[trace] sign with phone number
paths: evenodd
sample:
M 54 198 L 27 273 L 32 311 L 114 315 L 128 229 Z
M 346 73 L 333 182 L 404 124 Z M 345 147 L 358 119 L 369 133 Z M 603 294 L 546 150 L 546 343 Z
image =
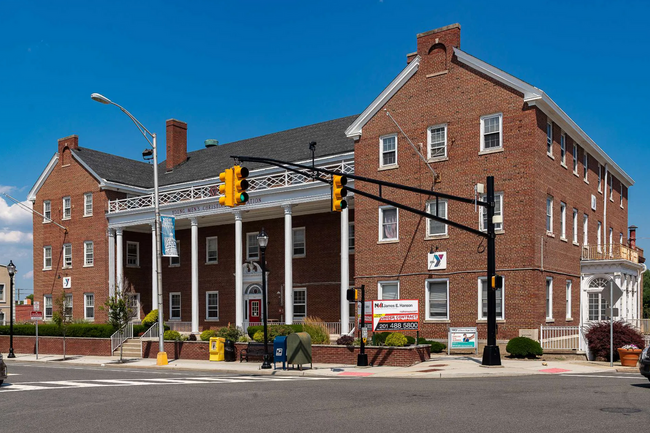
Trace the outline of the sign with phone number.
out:
M 417 331 L 419 328 L 419 311 L 418 300 L 377 300 L 372 302 L 372 317 L 373 331 L 404 331 L 408 330 Z

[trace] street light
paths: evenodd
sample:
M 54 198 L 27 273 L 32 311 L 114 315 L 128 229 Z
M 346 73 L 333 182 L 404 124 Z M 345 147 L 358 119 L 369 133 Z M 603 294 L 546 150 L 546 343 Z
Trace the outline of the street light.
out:
M 96 93 L 92 93 L 90 98 L 103 104 L 115 105 L 131 119 L 147 141 L 152 146 L 153 152 L 154 186 L 155 224 L 156 244 L 156 267 L 155 271 L 157 278 L 158 302 L 159 349 L 157 356 L 157 365 L 168 365 L 167 355 L 164 349 L 163 303 L 162 284 L 162 275 L 161 271 L 162 267 L 161 236 L 159 201 L 158 166 L 157 149 L 157 138 L 156 134 L 149 131 L 134 116 L 121 106 L 113 102 L 101 94 Z M 153 139 L 151 141 L 147 134 Z
M 7 266 L 7 270 L 10 277 L 10 346 L 9 351 L 8 358 L 15 358 L 13 346 L 13 333 L 14 311 L 13 289 L 14 283 L 14 277 L 16 268 L 11 259 L 10 262 Z
M 262 291 L 263 313 L 264 348 L 263 363 L 261 367 L 263 369 L 270 369 L 271 366 L 269 358 L 267 334 L 267 298 L 266 294 L 267 290 L 266 273 L 265 252 L 268 242 L 269 237 L 264 228 L 262 228 L 257 237 L 259 247 L 261 254 L 261 260 L 260 264 L 262 273 Z

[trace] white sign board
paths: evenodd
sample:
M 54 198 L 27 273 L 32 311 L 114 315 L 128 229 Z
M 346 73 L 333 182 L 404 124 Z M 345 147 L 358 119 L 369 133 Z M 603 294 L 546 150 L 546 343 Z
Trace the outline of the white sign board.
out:
M 40 303 L 39 301 L 35 301 L 33 305 L 33 310 L 36 311 L 40 311 Z
M 71 287 L 71 277 L 63 277 L 63 289 L 70 289 Z
M 448 354 L 450 349 L 474 349 L 478 351 L 478 335 L 476 327 L 466 327 L 464 328 L 449 328 L 448 341 Z
M 31 314 L 31 320 L 42 320 L 43 318 L 43 313 L 38 311 L 32 311 Z
M 372 331 L 399 331 L 418 330 L 419 322 L 419 309 L 418 300 L 374 300 L 372 303 Z
M 365 315 L 364 322 L 365 326 L 369 326 L 372 322 L 372 301 L 365 301 Z M 361 302 L 358 302 L 357 314 L 359 327 L 360 327 L 361 321 Z
M 446 252 L 436 252 L 434 253 L 428 253 L 428 270 L 441 270 L 447 268 L 447 256 Z

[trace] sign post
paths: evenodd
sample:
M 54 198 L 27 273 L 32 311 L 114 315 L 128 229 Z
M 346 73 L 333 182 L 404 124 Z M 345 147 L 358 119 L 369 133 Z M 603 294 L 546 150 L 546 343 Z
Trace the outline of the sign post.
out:
M 447 347 L 449 356 L 452 349 L 475 349 L 477 355 L 478 353 L 478 336 L 477 327 L 452 328 L 449 328 L 448 341 Z
M 361 285 L 361 314 L 360 318 L 361 322 L 362 338 L 360 345 L 360 352 L 358 355 L 357 366 L 368 366 L 368 357 L 365 351 L 365 344 L 367 337 L 367 330 L 365 327 L 365 285 Z
M 38 346 L 39 341 L 38 332 L 38 321 L 43 319 L 43 315 L 41 311 L 40 313 L 40 302 L 36 301 L 38 302 L 34 302 L 33 310 L 31 313 L 31 320 L 35 320 L 35 343 L 36 355 L 36 359 L 38 359 L 38 355 L 39 351 Z

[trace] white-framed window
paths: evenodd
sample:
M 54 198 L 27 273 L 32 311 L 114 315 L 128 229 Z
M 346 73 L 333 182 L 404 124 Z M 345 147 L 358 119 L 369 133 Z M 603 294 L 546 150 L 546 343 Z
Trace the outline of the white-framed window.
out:
M 495 201 L 494 216 L 501 216 L 503 221 L 503 192 L 496 192 L 494 197 Z M 479 209 L 479 229 L 482 231 L 487 231 L 487 209 L 482 206 Z M 501 223 L 495 223 L 495 231 L 502 231 L 504 226 L 502 221 Z M 480 196 L 480 201 L 485 201 L 488 197 L 484 194 Z
M 52 268 L 52 247 L 50 246 L 46 246 L 44 247 L 43 248 L 43 270 L 51 270 Z
M 293 316 L 294 320 L 299 320 L 307 317 L 307 288 L 293 288 Z
M 399 281 L 380 281 L 378 284 L 378 300 L 394 300 L 399 299 Z
M 447 200 L 439 199 L 436 207 L 436 200 L 434 200 L 427 202 L 427 212 L 432 215 L 447 219 L 447 208 L 448 204 Z M 427 236 L 436 236 L 447 235 L 447 224 L 431 219 L 427 219 Z
M 246 253 L 247 260 L 259 260 L 259 247 L 257 237 L 260 232 L 250 232 L 252 233 L 247 233 L 246 238 Z
M 390 206 L 379 207 L 379 241 L 387 241 L 398 240 L 399 221 L 398 220 L 398 209 Z
M 292 228 L 293 234 L 293 257 L 295 258 L 306 257 L 306 231 L 304 226 L 299 228 Z
M 95 314 L 94 315 L 95 307 L 95 301 L 93 293 L 85 293 L 84 296 L 84 320 L 94 320 Z
M 170 311 L 169 320 L 181 320 L 181 292 L 171 292 L 169 295 L 169 299 Z
M 601 247 L 602 241 L 602 237 L 601 233 L 602 229 L 602 224 L 599 220 L 597 223 L 597 248 L 598 252 L 602 252 Z
M 354 222 L 350 222 L 349 225 L 348 233 L 349 237 L 349 251 L 350 253 L 354 253 L 355 249 L 355 227 Z
M 566 137 L 564 133 L 562 133 L 560 138 L 561 152 L 561 164 L 566 166 Z
M 219 291 L 207 291 L 206 294 L 206 320 L 219 320 Z
M 623 191 L 624 187 L 621 181 L 620 188 L 620 207 L 622 208 L 624 207 L 623 202 Z
M 573 211 L 573 243 L 577 244 L 578 242 L 578 210 L 574 208 Z
M 93 197 L 92 193 L 85 193 L 84 196 L 84 216 L 92 216 L 93 214 Z
M 70 219 L 71 217 L 71 199 L 68 195 L 68 197 L 63 197 L 63 215 L 62 219 Z
M 553 277 L 547 277 L 546 280 L 546 319 L 548 320 L 553 319 Z
M 481 144 L 480 151 L 502 148 L 502 113 L 497 114 L 488 115 L 480 117 L 481 123 Z
M 588 161 L 589 157 L 587 152 L 585 150 L 583 157 L 583 168 L 584 174 L 583 172 L 584 181 L 588 183 Z
M 619 244 L 622 245 L 623 245 L 623 233 L 621 233 L 623 232 L 619 233 Z
M 177 257 L 170 256 L 169 259 L 169 266 L 172 267 L 179 267 L 181 264 L 181 250 L 180 246 L 181 242 L 178 240 L 176 240 Z
M 611 226 L 609 229 L 609 255 L 612 256 L 612 252 L 613 248 L 612 246 L 613 242 L 613 229 Z
M 46 199 L 43 203 L 43 214 L 44 216 L 43 223 L 48 223 L 52 221 L 51 218 L 51 201 Z
M 393 134 L 380 137 L 380 167 L 388 167 L 397 165 L 397 134 Z
M 553 147 L 552 149 L 553 141 L 552 122 L 548 121 L 550 122 L 547 122 L 547 154 L 551 156 L 552 156 L 553 152 Z
M 583 245 L 588 245 L 588 216 L 589 215 L 585 214 L 583 216 Z
M 570 280 L 566 280 L 566 318 L 571 320 L 572 316 L 571 310 L 572 298 L 572 281 Z
M 574 174 L 578 175 L 578 148 L 577 144 L 574 143 L 573 148 L 573 170 Z
M 126 242 L 127 248 L 127 258 L 126 267 L 139 267 L 139 242 L 128 241 Z
M 84 244 L 84 266 L 87 267 L 94 266 L 94 245 L 92 241 L 85 241 Z
M 6 302 L 5 297 L 5 285 L 1 283 L 0 284 L 0 302 Z
M 206 237 L 206 264 L 218 263 L 218 237 L 214 236 L 215 237 Z
M 588 292 L 588 320 L 593 321 L 606 320 L 608 316 L 609 305 L 607 301 L 603 296 L 602 291 L 600 292 Z
M 598 192 L 602 192 L 602 167 L 600 163 L 598 163 Z
M 487 320 L 488 304 L 488 292 L 487 277 L 478 277 L 478 302 L 479 300 L 478 317 L 479 320 Z M 505 285 L 505 279 L 504 277 L 503 287 L 495 290 L 496 300 L 496 320 L 504 320 L 504 298 L 503 293 Z
M 552 233 L 553 231 L 553 197 L 551 196 L 547 196 L 546 209 L 546 229 L 547 233 Z
M 560 202 L 560 238 L 565 239 L 566 239 L 566 203 Z
M 72 267 L 72 248 L 71 244 L 64 244 L 63 247 L 63 268 L 68 268 Z
M 73 316 L 73 295 L 71 294 L 67 294 L 65 295 L 64 306 L 64 314 L 67 320 L 72 320 Z
M 443 158 L 447 156 L 447 124 L 442 124 L 429 127 L 427 131 L 428 131 L 428 159 Z
M 449 280 L 447 279 L 426 280 L 426 298 L 425 302 L 426 308 L 426 320 L 449 320 Z
M 53 308 L 52 295 L 44 295 L 44 301 L 43 299 L 44 307 L 44 320 L 51 320 L 53 315 Z
M 610 201 L 613 201 L 613 177 L 610 173 L 609 178 L 609 197 Z

